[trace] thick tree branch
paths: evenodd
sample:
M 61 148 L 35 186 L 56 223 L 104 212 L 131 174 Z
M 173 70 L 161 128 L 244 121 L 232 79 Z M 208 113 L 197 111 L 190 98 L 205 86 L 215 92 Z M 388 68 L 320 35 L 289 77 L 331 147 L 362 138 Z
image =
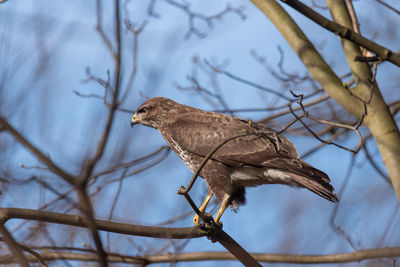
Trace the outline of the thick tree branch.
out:
M 128 235 L 158 238 L 184 239 L 191 238 L 197 238 L 206 236 L 207 232 L 197 227 L 173 228 L 136 225 L 108 221 L 95 219 L 94 221 L 98 230 Z M 68 225 L 88 228 L 83 217 L 78 215 L 72 215 L 61 213 L 57 213 L 38 210 L 11 208 L 0 208 L 0 219 L 6 221 L 12 219 L 22 219 Z
M 359 48 L 353 43 L 346 40 L 342 40 L 343 49 L 357 85 L 351 91 L 366 102 L 367 112 L 365 119 L 365 123 L 369 128 L 375 139 L 378 146 L 384 162 L 391 178 L 393 186 L 400 202 L 400 164 L 400 136 L 398 128 L 390 111 L 383 98 L 375 78 L 376 74 L 376 65 L 374 75 L 373 75 L 367 62 L 355 62 L 354 58 L 361 56 Z M 344 0 L 326 0 L 333 18 L 336 22 L 346 27 L 351 27 L 351 19 Z
M 374 53 L 382 60 L 387 60 L 396 65 L 400 67 L 400 56 L 394 52 L 389 49 L 378 44 L 362 36 L 351 30 L 351 28 L 344 27 L 324 17 L 313 10 L 299 1 L 295 0 L 280 0 L 290 6 L 321 26 L 339 36 L 345 39 L 349 40 L 358 45 L 361 46 Z
M 198 227 L 174 228 L 159 227 L 135 225 L 99 220 L 93 220 L 97 229 L 104 231 L 123 234 L 159 238 L 182 239 L 209 236 L 219 242 L 236 256 L 240 260 L 244 262 L 250 262 L 255 264 L 257 263 L 253 259 L 246 257 L 247 252 L 219 227 L 211 226 L 207 226 L 203 229 Z M 91 228 L 86 217 L 81 216 L 35 210 L 12 208 L 0 208 L 0 219 L 4 222 L 11 219 L 20 219 L 35 220 L 45 222 Z M 96 260 L 99 258 L 96 254 Z
M 341 38 L 341 41 L 346 57 L 348 63 L 352 72 L 356 84 L 366 83 L 369 89 L 370 83 L 367 81 L 372 78 L 372 74 L 368 62 L 355 61 L 355 58 L 362 56 L 360 48 L 355 43 L 344 38 Z M 326 0 L 327 4 L 333 18 L 335 22 L 342 26 L 350 29 L 353 28 L 353 22 L 344 0 Z

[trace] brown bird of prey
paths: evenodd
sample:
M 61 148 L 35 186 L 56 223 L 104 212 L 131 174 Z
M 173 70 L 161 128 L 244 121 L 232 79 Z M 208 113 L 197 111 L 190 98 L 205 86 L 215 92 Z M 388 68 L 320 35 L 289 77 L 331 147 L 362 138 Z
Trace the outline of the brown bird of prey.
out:
M 261 124 L 213 112 L 209 112 L 177 103 L 167 98 L 155 97 L 146 101 L 138 108 L 131 121 L 131 126 L 139 123 L 157 129 L 162 135 L 168 144 L 178 155 L 192 172 L 196 172 L 205 156 L 222 142 L 229 138 L 242 133 L 250 134 L 229 141 L 214 153 L 200 172 L 200 177 L 204 178 L 208 187 L 208 195 L 199 209 L 203 213 L 213 194 L 220 202 L 220 207 L 214 221 L 218 223 L 225 209 L 230 205 L 233 210 L 245 202 L 245 187 L 252 187 L 264 184 L 283 184 L 298 187 L 303 187 L 332 202 L 337 202 L 338 198 L 334 193 L 328 175 L 305 162 L 300 159 L 295 147 L 287 138 Z M 200 224 L 197 214 L 193 220 L 195 224 Z

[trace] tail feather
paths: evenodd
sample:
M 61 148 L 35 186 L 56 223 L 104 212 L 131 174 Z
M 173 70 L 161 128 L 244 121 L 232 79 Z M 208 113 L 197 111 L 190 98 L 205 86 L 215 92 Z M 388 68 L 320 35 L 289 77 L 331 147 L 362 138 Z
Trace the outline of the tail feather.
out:
M 274 158 L 263 163 L 263 167 L 259 168 L 252 166 L 243 166 L 234 170 L 231 175 L 231 178 L 234 183 L 245 187 L 262 185 L 263 184 L 285 184 L 291 186 L 305 187 L 316 194 L 332 202 L 338 202 L 338 197 L 333 193 L 334 189 L 327 174 L 313 167 L 307 163 L 298 159 Z
M 338 202 L 338 197 L 333 193 L 334 187 L 325 181 L 324 177 L 308 176 L 304 176 L 293 173 L 288 173 L 294 182 L 298 183 L 301 186 L 306 188 L 320 196 L 330 201 L 334 202 Z

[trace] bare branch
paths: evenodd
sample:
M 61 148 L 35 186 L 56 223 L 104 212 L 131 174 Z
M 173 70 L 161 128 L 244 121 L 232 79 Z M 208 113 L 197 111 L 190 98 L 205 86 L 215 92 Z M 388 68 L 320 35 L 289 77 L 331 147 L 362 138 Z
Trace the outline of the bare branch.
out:
M 160 227 L 136 225 L 102 220 L 95 219 L 94 221 L 98 230 L 128 235 L 149 237 L 158 238 L 167 238 L 178 239 L 197 238 L 202 237 L 207 235 L 207 232 L 197 227 L 172 228 L 168 227 Z M 6 221 L 13 219 L 23 219 L 67 225 L 87 228 L 88 227 L 83 216 L 37 210 L 13 208 L 0 208 L 0 218 Z
M 274 254 L 252 253 L 252 255 L 257 261 L 269 263 L 284 263 L 307 264 L 339 263 L 358 262 L 369 259 L 388 258 L 392 258 L 399 257 L 400 253 L 400 247 L 388 247 L 384 248 L 380 248 L 360 250 L 353 252 L 336 254 L 318 255 L 284 254 Z M 167 253 L 162 255 L 130 256 L 111 253 L 107 255 L 110 262 L 117 263 L 139 264 L 143 265 L 161 263 L 190 262 L 202 261 L 229 260 L 237 260 L 232 254 L 225 252 L 219 252 L 207 251 L 203 252 L 198 252 L 175 254 Z M 50 261 L 63 259 L 70 260 L 76 260 L 84 262 L 97 261 L 97 255 L 93 253 L 80 253 L 43 251 L 40 256 L 46 261 Z M 16 262 L 7 256 L 2 256 L 0 259 L 0 264 L 8 264 Z M 34 256 L 27 255 L 29 262 L 36 262 L 37 260 Z
M 399 15 L 400 15 L 400 11 L 397 9 L 396 9 L 392 6 L 388 4 L 382 0 L 376 0 L 377 2 L 391 10 Z
M 301 158 L 303 159 L 318 151 L 318 150 L 327 145 L 329 144 L 325 143 L 319 143 L 318 145 L 314 147 L 303 153 L 302 152 Z M 334 134 L 330 136 L 327 140 L 328 143 L 331 142 L 335 140 L 344 134 L 348 132 L 348 129 L 343 129 L 343 130 L 335 132 Z
M 361 116 L 358 122 L 353 126 L 341 123 L 331 122 L 326 120 L 322 120 L 315 117 L 309 114 L 305 109 L 302 103 L 303 97 L 302 95 L 298 95 L 294 94 L 291 90 L 291 92 L 295 97 L 299 97 L 300 98 L 298 102 L 305 116 L 306 117 L 319 123 L 328 125 L 336 127 L 348 129 L 354 131 L 357 135 L 359 139 L 359 144 L 363 142 L 362 137 L 358 129 L 361 125 L 365 116 L 367 115 L 367 104 L 371 101 L 373 92 L 373 90 L 371 90 L 370 99 L 366 102 L 363 101 L 364 105 L 364 112 Z M 356 149 L 355 150 L 344 147 L 333 142 L 327 141 L 322 140 L 320 137 L 313 132 L 311 130 L 308 126 L 304 125 L 306 124 L 300 120 L 300 121 L 306 128 L 308 130 L 319 140 L 324 143 L 331 144 L 335 145 L 341 148 L 354 153 L 358 153 L 361 147 L 362 146 L 358 145 Z M 292 111 L 291 105 L 290 104 L 289 107 Z M 294 114 L 293 110 L 291 114 Z M 297 115 L 294 116 L 297 118 Z
M 120 88 L 121 76 L 120 78 L 121 68 L 121 43 L 120 30 L 121 32 L 120 23 L 120 5 L 119 1 L 115 1 L 115 30 L 117 46 L 116 52 L 113 52 L 115 63 L 115 79 L 114 90 L 112 99 L 107 118 L 105 127 L 102 135 L 97 145 L 95 155 L 90 159 L 86 163 L 82 168 L 77 184 L 79 186 L 88 182 L 89 177 L 90 177 L 95 166 L 102 156 L 104 152 L 113 123 L 115 111 L 118 107 L 118 99 Z M 98 1 L 98 15 L 101 11 L 100 1 Z
M 291 113 L 290 109 L 283 111 L 272 115 L 264 118 L 256 122 L 260 123 L 264 123 L 277 118 Z M 317 104 L 321 103 L 330 99 L 330 97 L 328 94 L 317 99 L 303 105 L 305 107 L 310 107 Z M 302 109 L 301 106 L 300 106 L 293 108 L 293 111 L 296 111 Z M 286 107 L 288 106 L 286 105 L 285 105 Z
M 302 14 L 326 29 L 337 35 L 341 37 L 365 48 L 370 51 L 375 53 L 379 58 L 383 60 L 387 60 L 396 65 L 400 67 L 400 56 L 395 53 L 389 49 L 378 44 L 368 39 L 353 31 L 334 22 L 329 20 L 316 12 L 299 1 L 295 0 L 280 0 L 284 3 L 290 6 Z
M 87 195 L 86 188 L 82 187 L 83 188 L 77 188 L 77 192 L 79 201 L 79 207 L 81 211 L 82 211 L 84 215 L 83 220 L 85 224 L 90 230 L 93 240 L 95 243 L 99 259 L 99 264 L 104 267 L 108 265 L 107 256 L 103 248 L 103 246 L 98 230 L 94 216 L 93 208 L 90 200 Z
M 133 65 L 125 91 L 118 103 L 119 104 L 123 103 L 127 97 L 129 93 L 135 79 L 137 71 L 138 51 L 138 38 L 139 34 L 143 31 L 147 23 L 147 21 L 143 21 L 141 25 L 136 28 L 133 25 L 128 19 L 125 19 L 125 24 L 127 29 L 132 33 L 133 37 L 133 42 L 132 46 L 133 54 L 132 62 L 133 60 Z
M 292 99 L 286 96 L 275 90 L 268 88 L 264 86 L 259 85 L 255 83 L 244 79 L 232 74 L 232 73 L 220 69 L 213 66 L 207 61 L 205 61 L 207 65 L 208 66 L 214 71 L 217 73 L 223 74 L 232 79 L 240 82 L 260 90 L 263 91 L 279 96 L 279 97 L 288 101 L 292 101 Z
M 112 46 L 111 42 L 104 32 L 102 25 L 102 14 L 101 14 L 103 10 L 101 3 L 101 0 L 97 0 L 96 3 L 96 8 L 97 22 L 96 29 L 99 33 L 102 39 L 109 51 L 112 55 L 115 61 L 119 60 L 118 59 L 118 57 L 117 53 Z
M 293 115 L 313 136 L 321 142 L 323 143 L 330 144 L 334 145 L 340 148 L 353 153 L 357 153 L 358 152 L 354 150 L 343 146 L 334 142 L 332 142 L 328 140 L 324 140 L 318 136 L 315 132 L 310 129 L 308 125 L 304 123 L 302 119 L 295 113 L 291 106 L 291 104 L 288 105 L 290 110 Z
M 163 0 L 172 6 L 180 9 L 186 13 L 188 17 L 189 28 L 185 36 L 185 39 L 189 39 L 191 36 L 193 34 L 200 38 L 205 38 L 207 35 L 207 33 L 200 30 L 195 26 L 195 21 L 200 20 L 206 23 L 209 28 L 213 28 L 213 22 L 218 20 L 222 20 L 224 16 L 230 13 L 236 14 L 238 16 L 243 20 L 246 19 L 246 15 L 244 13 L 244 6 L 240 6 L 236 8 L 231 7 L 228 3 L 225 9 L 213 15 L 205 15 L 195 12 L 190 9 L 190 5 L 187 3 L 180 3 L 176 1 L 172 0 Z M 151 4 L 152 8 L 151 11 L 153 11 L 154 4 Z
M 54 172 L 54 173 L 62 178 L 67 182 L 71 184 L 72 184 L 76 181 L 75 180 L 73 176 L 62 169 L 57 165 L 47 156 L 32 144 L 13 127 L 7 122 L 5 118 L 0 117 L 0 127 L 4 128 L 6 130 L 23 146 L 27 149 L 40 161 L 48 167 L 50 171 Z
M 263 66 L 275 79 L 284 83 L 289 83 L 289 82 L 298 86 L 298 83 L 309 82 L 316 91 L 316 92 L 320 92 L 324 90 L 318 88 L 316 81 L 308 74 L 300 75 L 296 73 L 290 73 L 284 69 L 283 65 L 285 60 L 284 53 L 281 47 L 279 45 L 277 48 L 280 56 L 278 66 L 280 73 L 277 72 L 274 67 L 267 63 L 266 58 L 258 54 L 255 50 L 251 50 L 250 53 L 254 60 Z
M 112 167 L 98 173 L 94 174 L 91 178 L 94 179 L 100 176 L 104 175 L 117 171 L 121 169 L 130 167 L 144 162 L 150 159 L 164 151 L 170 151 L 170 147 L 168 146 L 161 146 L 160 148 L 153 152 L 141 157 L 125 163 L 118 164 Z
M 2 235 L 3 240 L 5 241 L 7 245 L 13 256 L 15 262 L 19 262 L 20 266 L 29 267 L 29 263 L 22 251 L 21 248 L 6 228 L 4 224 L 5 223 L 4 218 L 1 218 L 0 223 L 0 232 Z

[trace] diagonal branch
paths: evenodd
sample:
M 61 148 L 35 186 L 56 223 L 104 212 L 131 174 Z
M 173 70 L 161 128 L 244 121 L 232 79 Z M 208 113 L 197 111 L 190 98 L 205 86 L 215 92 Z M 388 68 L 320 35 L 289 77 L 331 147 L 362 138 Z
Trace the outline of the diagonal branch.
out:
M 7 245 L 13 256 L 14 260 L 20 264 L 20 266 L 29 267 L 29 263 L 27 259 L 23 253 L 20 246 L 19 245 L 14 239 L 7 229 L 6 228 L 2 219 L 0 222 L 0 232 L 4 241 L 5 241 Z
M 35 157 L 49 168 L 49 170 L 61 177 L 63 179 L 70 184 L 73 184 L 75 180 L 73 176 L 62 169 L 58 166 L 47 156 L 37 148 L 30 142 L 12 126 L 7 122 L 5 118 L 1 117 L 0 118 L 0 127 L 3 128 L 11 134 L 17 141 L 31 152 Z
M 386 60 L 400 67 L 400 56 L 394 52 L 389 49 L 378 44 L 366 38 L 346 27 L 344 27 L 326 18 L 313 10 L 299 1 L 295 0 L 280 0 L 284 3 L 290 6 L 324 28 L 339 36 L 367 49 L 368 50 L 375 53 L 381 60 Z

